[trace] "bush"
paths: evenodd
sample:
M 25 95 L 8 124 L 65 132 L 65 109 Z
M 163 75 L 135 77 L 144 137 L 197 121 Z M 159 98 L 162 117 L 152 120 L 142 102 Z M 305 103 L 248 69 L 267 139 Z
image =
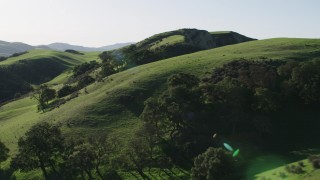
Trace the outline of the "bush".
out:
M 63 86 L 60 90 L 58 90 L 57 94 L 59 98 L 64 97 L 71 94 L 75 91 L 75 88 L 71 86 L 67 85 Z
M 90 61 L 90 63 L 87 63 L 87 62 L 80 65 L 75 66 L 73 70 L 73 77 L 76 77 L 85 73 L 89 71 L 90 71 L 98 66 L 98 63 L 95 61 Z
M 312 156 L 309 156 L 308 160 L 309 158 L 309 162 L 311 162 L 315 170 L 316 169 L 320 169 L 320 156 L 310 155 Z
M 9 158 L 8 152 L 9 154 L 9 150 L 0 140 L 0 163 L 6 160 L 7 160 L 8 156 Z
M 300 174 L 304 173 L 304 171 L 300 165 L 296 166 L 297 165 L 288 165 L 285 167 L 287 172 L 295 174 Z
M 73 54 L 84 55 L 84 54 L 75 50 L 70 49 L 66 49 L 68 50 L 65 50 L 65 52 L 72 53 Z
M 215 148 L 209 147 L 204 153 L 195 158 L 194 162 L 194 166 L 191 171 L 192 171 L 192 179 L 198 179 L 196 180 L 205 179 L 210 179 L 214 180 L 219 179 L 230 179 L 235 169 L 231 157 L 226 151 L 221 148 Z
M 79 80 L 77 86 L 78 89 L 81 89 L 94 82 L 95 80 L 95 79 L 89 76 L 85 76 Z

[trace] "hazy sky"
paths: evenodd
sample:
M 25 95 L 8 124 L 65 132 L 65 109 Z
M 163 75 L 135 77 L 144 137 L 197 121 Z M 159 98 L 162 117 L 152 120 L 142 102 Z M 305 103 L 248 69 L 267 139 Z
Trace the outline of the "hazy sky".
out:
M 320 38 L 320 0 L 0 0 L 0 40 L 25 42 L 33 45 L 46 44 L 54 42 L 64 42 L 74 44 L 89 46 L 99 46 L 123 42 L 136 42 L 157 33 L 183 28 L 193 28 L 202 29 L 210 31 L 231 30 L 255 38 L 262 39 L 276 37 L 295 37 Z

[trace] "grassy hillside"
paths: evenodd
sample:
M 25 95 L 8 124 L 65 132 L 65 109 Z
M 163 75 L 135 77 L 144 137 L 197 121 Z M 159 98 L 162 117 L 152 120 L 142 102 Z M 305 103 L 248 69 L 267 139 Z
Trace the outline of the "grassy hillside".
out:
M 4 101 L 13 97 L 15 93 L 25 93 L 30 90 L 32 85 L 37 85 L 49 81 L 59 75 L 66 70 L 76 65 L 93 60 L 97 60 L 98 53 L 92 52 L 81 55 L 72 54 L 72 53 L 54 51 L 50 50 L 32 50 L 27 53 L 16 57 L 12 57 L 0 62 L 0 82 L 1 88 L 0 97 L 0 101 Z
M 17 141 L 33 124 L 43 121 L 47 121 L 62 124 L 64 133 L 70 136 L 83 136 L 100 133 L 109 133 L 120 138 L 124 146 L 130 140 L 135 129 L 139 127 L 141 123 L 139 116 L 143 109 L 143 102 L 150 96 L 160 93 L 166 86 L 166 80 L 171 75 L 180 72 L 190 73 L 198 76 L 203 77 L 214 68 L 231 61 L 240 59 L 255 60 L 271 59 L 282 60 L 308 60 L 320 58 L 320 40 L 316 39 L 284 39 L 272 39 L 250 42 L 203 51 L 160 61 L 136 67 L 110 76 L 103 82 L 97 82 L 87 87 L 88 94 L 81 92 L 79 97 L 67 102 L 59 108 L 43 114 L 36 112 L 36 102 L 28 97 L 2 106 L 0 112 L 0 125 L 1 139 L 10 149 L 13 156 L 17 151 Z M 55 54 L 58 52 L 52 52 L 54 57 L 69 57 L 66 66 L 69 67 L 75 64 L 88 60 L 92 60 L 92 56 L 89 55 L 81 60 L 76 60 L 75 55 L 64 54 Z M 55 82 L 60 82 L 64 75 L 59 79 Z M 3 165 L 8 165 L 8 162 Z
M 313 168 L 311 163 L 306 159 L 296 162 L 295 162 L 281 166 L 271 170 L 266 171 L 256 175 L 255 178 L 260 180 L 267 179 L 273 180 L 276 179 L 298 180 L 302 179 L 307 180 L 315 180 L 319 179 L 320 175 L 320 170 L 316 170 Z M 299 166 L 299 163 L 301 163 L 305 166 L 302 168 L 304 172 L 300 174 L 291 173 L 286 170 L 286 167 L 289 166 L 296 165 L 294 166 Z
M 115 54 L 122 54 L 128 64 L 139 65 L 148 63 L 153 62 L 159 60 L 186 54 L 208 49 L 215 48 L 227 45 L 240 43 L 255 40 L 234 32 L 224 32 L 210 33 L 204 30 L 190 29 L 181 29 L 179 30 L 173 31 L 157 34 L 135 44 L 118 50 Z

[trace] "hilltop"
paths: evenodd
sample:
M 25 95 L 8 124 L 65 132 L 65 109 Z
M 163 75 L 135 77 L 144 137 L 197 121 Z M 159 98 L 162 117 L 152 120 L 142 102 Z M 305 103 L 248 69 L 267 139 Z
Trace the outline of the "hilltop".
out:
M 173 31 L 157 34 L 137 43 L 133 45 L 122 48 L 114 52 L 115 55 L 125 59 L 131 66 L 144 64 L 185 54 L 197 52 L 198 51 L 211 49 L 228 45 L 235 44 L 256 40 L 237 33 L 231 31 L 221 32 L 215 32 L 209 33 L 208 31 L 195 29 L 181 29 L 179 30 Z

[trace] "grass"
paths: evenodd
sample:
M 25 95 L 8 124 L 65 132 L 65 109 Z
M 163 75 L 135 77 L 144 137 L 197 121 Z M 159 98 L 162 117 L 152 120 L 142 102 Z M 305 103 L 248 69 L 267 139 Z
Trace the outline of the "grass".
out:
M 239 59 L 256 60 L 272 59 L 287 60 L 293 59 L 306 60 L 320 57 L 320 40 L 316 39 L 272 39 L 255 41 L 218 48 L 163 60 L 133 68 L 110 76 L 103 82 L 97 82 L 87 87 L 89 94 L 81 93 L 79 97 L 67 102 L 59 108 L 43 114 L 36 112 L 36 102 L 28 97 L 8 104 L 2 107 L 0 113 L 0 125 L 1 139 L 11 150 L 11 156 L 17 152 L 17 140 L 34 124 L 38 122 L 45 121 L 62 124 L 64 133 L 69 136 L 79 137 L 92 134 L 107 133 L 118 137 L 123 144 L 125 146 L 132 136 L 135 129 L 139 127 L 141 123 L 139 116 L 143 108 L 143 101 L 149 97 L 160 93 L 166 86 L 166 79 L 171 75 L 180 72 L 190 73 L 202 77 L 204 76 L 214 68 L 230 61 Z M 119 99 L 129 95 L 134 97 L 134 101 L 123 102 Z M 58 84 L 63 80 L 66 75 L 62 75 L 55 80 Z M 22 175 L 17 179 L 23 179 Z M 70 123 L 71 127 L 66 126 Z M 7 161 L 4 166 L 8 165 Z
M 152 50 L 153 50 L 162 46 L 174 45 L 175 44 L 184 42 L 184 36 L 180 35 L 172 35 L 174 36 L 170 36 L 165 38 L 161 40 L 156 42 L 156 43 L 149 48 Z
M 303 166 L 304 173 L 300 174 L 289 173 L 286 169 L 286 167 L 287 165 L 281 166 L 277 168 L 263 172 L 259 174 L 255 175 L 255 179 L 263 180 L 261 179 L 270 180 L 281 179 L 294 180 L 298 180 L 302 179 L 307 180 L 315 180 L 320 178 L 320 168 L 319 170 L 315 170 L 312 166 L 312 164 L 306 159 L 300 161 L 288 164 L 289 165 L 292 165 L 299 166 L 298 163 L 302 161 L 305 166 L 304 168 Z M 282 174 L 282 178 L 281 176 Z
M 61 59 L 68 64 L 73 65 L 75 65 L 93 60 L 98 60 L 97 56 L 100 52 L 87 52 L 83 54 L 85 55 L 78 55 L 70 53 L 58 51 L 48 50 L 39 49 L 35 49 L 35 50 L 28 51 L 28 53 L 16 57 L 8 58 L 7 60 L 3 61 L 0 62 L 0 66 L 6 65 L 10 65 L 18 62 L 18 61 L 27 59 L 28 60 L 32 60 L 44 58 L 53 57 L 59 59 Z

